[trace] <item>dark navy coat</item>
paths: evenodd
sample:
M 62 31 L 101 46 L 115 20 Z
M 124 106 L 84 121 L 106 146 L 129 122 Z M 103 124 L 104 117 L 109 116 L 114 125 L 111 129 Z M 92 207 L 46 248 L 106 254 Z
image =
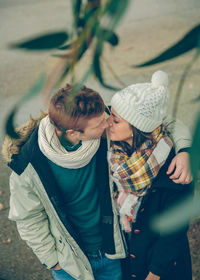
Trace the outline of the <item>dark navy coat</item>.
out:
M 173 182 L 166 173 L 168 167 L 175 153 L 172 150 L 165 164 L 161 169 L 158 175 L 142 202 L 137 217 L 136 223 L 132 224 L 132 232 L 126 235 L 126 237 L 129 249 L 129 254 L 128 258 L 122 261 L 124 273 L 124 280 L 134 280 L 145 280 L 149 272 L 149 271 L 161 277 L 160 280 L 192 280 L 191 261 L 187 235 L 188 226 L 186 225 L 173 233 L 167 234 L 155 233 L 152 229 L 151 222 L 153 217 L 174 205 L 189 195 L 192 195 L 192 185 L 180 185 L 173 183 Z

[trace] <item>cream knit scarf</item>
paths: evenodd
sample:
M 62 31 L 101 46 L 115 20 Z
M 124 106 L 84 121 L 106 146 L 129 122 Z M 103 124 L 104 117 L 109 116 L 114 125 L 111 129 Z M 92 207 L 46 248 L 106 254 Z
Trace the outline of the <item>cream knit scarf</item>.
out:
M 61 144 L 56 134 L 54 127 L 51 123 L 48 116 L 41 120 L 39 127 L 38 136 L 38 141 L 39 147 L 42 153 L 50 160 L 56 164 L 65 168 L 75 169 L 83 167 L 87 165 L 93 157 L 97 151 L 99 147 L 100 143 L 100 139 L 96 139 L 84 141 L 82 141 L 82 145 L 75 151 L 68 152 Z

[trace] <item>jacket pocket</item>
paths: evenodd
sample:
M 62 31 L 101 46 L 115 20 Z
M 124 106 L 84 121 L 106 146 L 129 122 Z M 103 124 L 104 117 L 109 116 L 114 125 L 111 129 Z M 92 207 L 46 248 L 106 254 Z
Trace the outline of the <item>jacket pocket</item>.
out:
M 65 242 L 64 244 L 63 239 L 61 236 L 60 238 L 56 240 L 56 247 L 58 251 L 62 253 L 63 250 L 65 246 Z

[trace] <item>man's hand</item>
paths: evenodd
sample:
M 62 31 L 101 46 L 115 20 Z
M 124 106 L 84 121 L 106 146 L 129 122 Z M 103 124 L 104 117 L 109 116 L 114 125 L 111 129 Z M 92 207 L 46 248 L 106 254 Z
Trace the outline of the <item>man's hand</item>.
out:
M 55 266 L 50 269 L 54 270 L 61 270 L 61 268 L 59 264 L 56 264 Z
M 160 277 L 150 272 L 149 273 L 146 278 L 145 280 L 159 280 L 160 278 Z
M 189 184 L 192 180 L 193 179 L 191 174 L 189 160 L 189 154 L 186 152 L 181 152 L 176 155 L 171 162 L 168 168 L 167 174 L 171 174 L 171 176 L 169 178 L 173 180 L 173 182 L 181 184 Z M 170 173 L 174 172 L 173 173 L 173 174 Z

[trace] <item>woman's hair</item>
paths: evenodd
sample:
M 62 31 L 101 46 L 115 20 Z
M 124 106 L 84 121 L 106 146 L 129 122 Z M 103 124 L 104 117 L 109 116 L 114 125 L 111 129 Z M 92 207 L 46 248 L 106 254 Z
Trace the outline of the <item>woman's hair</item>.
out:
M 111 142 L 114 143 L 122 148 L 124 152 L 126 152 L 128 156 L 131 156 L 133 152 L 137 151 L 141 146 L 144 142 L 148 140 L 152 142 L 151 143 L 152 147 L 155 143 L 151 131 L 150 133 L 146 133 L 141 131 L 135 127 L 131 125 L 130 125 L 132 129 L 133 133 L 133 143 L 131 148 L 130 144 L 125 141 L 115 141 Z
M 49 107 L 49 117 L 51 122 L 59 129 L 81 129 L 76 126 L 80 118 L 89 118 L 100 115 L 105 111 L 105 106 L 103 100 L 99 94 L 95 91 L 91 89 L 84 86 L 73 96 L 72 93 L 72 88 L 68 83 L 66 86 L 58 90 L 58 91 L 51 99 Z

